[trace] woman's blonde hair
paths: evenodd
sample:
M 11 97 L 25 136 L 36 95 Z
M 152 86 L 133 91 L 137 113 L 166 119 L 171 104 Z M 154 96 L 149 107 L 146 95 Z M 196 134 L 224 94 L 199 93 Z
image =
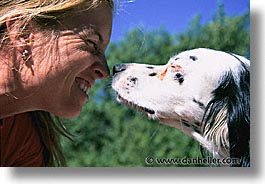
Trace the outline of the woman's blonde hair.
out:
M 108 2 L 113 11 L 114 9 L 114 0 L 0 0 L 0 37 L 2 37 L 2 43 L 3 41 L 3 36 L 6 40 L 6 35 L 4 31 L 7 18 L 12 20 L 12 19 L 17 21 L 16 23 L 18 27 L 20 27 L 21 32 L 26 27 L 28 22 L 32 20 L 36 20 L 41 26 L 41 23 L 43 28 L 51 29 L 51 25 L 57 22 L 57 18 L 69 12 L 74 11 L 74 8 L 78 7 L 82 7 L 85 11 L 87 9 L 91 9 L 95 8 L 103 2 Z M 1 49 L 1 44 L 0 47 Z
M 23 31 L 29 21 L 33 20 L 37 22 L 43 28 L 51 29 L 50 25 L 55 23 L 57 18 L 63 14 L 73 11 L 75 11 L 75 7 L 81 7 L 85 10 L 95 8 L 103 2 L 108 2 L 114 11 L 114 0 L 0 0 L 0 39 L 2 40 L 0 44 L 0 50 L 8 45 L 2 44 L 4 41 L 8 40 L 7 33 L 6 24 L 6 20 L 11 17 L 15 17 L 16 23 L 20 28 L 21 32 Z M 60 140 L 61 135 L 69 138 L 72 136 L 68 132 L 64 127 L 59 118 L 47 112 L 41 111 L 34 111 L 28 113 L 32 120 L 36 124 L 36 128 L 39 134 L 43 147 L 43 154 L 45 166 L 65 166 L 65 161 L 61 147 Z

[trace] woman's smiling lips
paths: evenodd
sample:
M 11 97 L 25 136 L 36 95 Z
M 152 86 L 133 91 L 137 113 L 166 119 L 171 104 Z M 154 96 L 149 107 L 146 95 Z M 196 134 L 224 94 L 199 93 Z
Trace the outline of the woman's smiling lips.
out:
M 93 81 L 89 81 L 85 79 L 80 77 L 76 77 L 75 80 L 78 85 L 79 88 L 88 96 L 90 89 L 93 84 Z

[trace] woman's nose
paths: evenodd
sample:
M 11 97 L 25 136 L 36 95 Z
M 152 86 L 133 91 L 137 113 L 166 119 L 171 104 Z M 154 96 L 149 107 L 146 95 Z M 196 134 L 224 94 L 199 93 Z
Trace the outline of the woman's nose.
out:
M 95 63 L 92 67 L 93 73 L 96 79 L 105 79 L 105 78 L 109 77 L 110 73 L 109 66 L 108 68 L 107 62 L 105 57 L 101 57 L 100 61 Z

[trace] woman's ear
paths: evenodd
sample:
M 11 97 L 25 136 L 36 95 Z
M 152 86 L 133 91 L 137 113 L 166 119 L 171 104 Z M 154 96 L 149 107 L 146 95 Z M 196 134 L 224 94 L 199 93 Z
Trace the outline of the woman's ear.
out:
M 21 15 L 15 15 L 17 16 L 7 17 L 6 20 L 6 25 L 8 36 L 10 40 L 13 47 L 14 48 L 20 53 L 22 54 L 22 53 L 25 49 L 29 49 L 32 45 L 34 38 L 30 24 L 20 21 L 20 19 Z

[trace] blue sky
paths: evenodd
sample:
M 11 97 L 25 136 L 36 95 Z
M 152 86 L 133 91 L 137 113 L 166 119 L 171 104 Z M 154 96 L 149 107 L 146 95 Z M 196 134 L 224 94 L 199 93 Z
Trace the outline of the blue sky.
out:
M 211 20 L 213 15 L 217 9 L 219 0 L 133 0 L 133 3 L 129 0 L 120 0 L 120 6 L 114 18 L 113 26 L 113 30 L 112 34 L 111 41 L 117 41 L 123 38 L 125 33 L 132 29 L 137 27 L 144 31 L 154 30 L 158 28 L 162 27 L 169 32 L 173 34 L 181 32 L 185 30 L 194 16 L 200 14 L 202 17 L 202 22 L 203 24 Z M 226 14 L 232 16 L 240 15 L 245 12 L 249 10 L 249 0 L 220 0 L 223 2 Z

